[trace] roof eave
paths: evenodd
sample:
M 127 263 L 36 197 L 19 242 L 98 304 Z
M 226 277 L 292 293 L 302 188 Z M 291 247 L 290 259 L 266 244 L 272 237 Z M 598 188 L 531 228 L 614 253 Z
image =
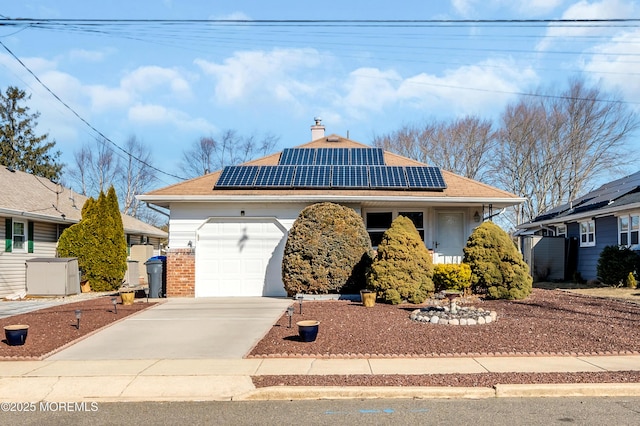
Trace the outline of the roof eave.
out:
M 567 223 L 576 221 L 581 219 L 608 216 L 620 211 L 629 210 L 640 209 L 640 203 L 632 203 L 630 204 L 625 204 L 621 206 L 609 207 L 600 209 L 596 209 L 561 217 L 557 217 L 541 221 L 530 222 L 516 226 L 517 228 L 526 229 L 547 225 Z

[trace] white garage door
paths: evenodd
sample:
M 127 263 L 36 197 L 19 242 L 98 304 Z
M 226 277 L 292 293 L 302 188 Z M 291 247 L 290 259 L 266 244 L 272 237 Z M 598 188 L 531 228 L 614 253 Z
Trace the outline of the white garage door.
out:
M 274 218 L 242 218 L 212 218 L 199 229 L 196 250 L 196 280 L 195 293 L 196 297 L 261 296 L 286 296 L 281 278 L 281 266 L 287 230 Z

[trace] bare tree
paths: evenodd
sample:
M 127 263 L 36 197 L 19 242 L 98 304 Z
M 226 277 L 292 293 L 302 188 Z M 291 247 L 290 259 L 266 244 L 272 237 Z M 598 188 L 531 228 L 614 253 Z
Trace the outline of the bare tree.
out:
M 472 116 L 468 116 L 450 122 L 446 121 L 439 121 L 425 124 L 419 127 L 406 125 L 399 130 L 387 135 L 374 137 L 373 145 L 422 162 L 436 166 L 472 179 L 481 179 L 486 171 L 488 166 L 489 153 L 493 148 L 495 137 L 491 121 Z
M 280 138 L 270 134 L 260 137 L 253 135 L 243 137 L 235 130 L 225 130 L 219 138 L 207 137 L 202 137 L 189 148 L 183 152 L 181 166 L 184 173 L 190 177 L 197 177 L 225 167 L 229 165 L 236 165 L 250 160 L 258 156 L 263 156 L 272 152 Z
M 152 167 L 151 150 L 134 136 L 130 136 L 123 146 L 124 155 L 120 151 L 115 152 L 107 141 L 98 140 L 84 144 L 79 150 L 74 153 L 75 164 L 68 168 L 68 179 L 72 187 L 83 195 L 96 197 L 102 191 L 106 192 L 111 185 L 115 186 L 120 206 L 121 212 L 150 223 L 158 224 L 164 220 L 138 202 L 135 195 L 148 191 L 156 180 L 156 170 Z
M 498 134 L 498 143 L 493 162 L 494 183 L 502 188 L 527 198 L 527 202 L 513 219 L 514 224 L 533 219 L 545 211 L 574 199 L 605 174 L 614 174 L 630 162 L 633 157 L 626 154 L 624 143 L 640 125 L 638 118 L 620 99 L 616 94 L 603 92 L 596 86 L 588 88 L 582 80 L 570 80 L 568 89 L 560 92 L 548 91 L 539 91 L 537 97 L 523 96 L 515 103 L 508 106 L 502 116 L 501 128 Z

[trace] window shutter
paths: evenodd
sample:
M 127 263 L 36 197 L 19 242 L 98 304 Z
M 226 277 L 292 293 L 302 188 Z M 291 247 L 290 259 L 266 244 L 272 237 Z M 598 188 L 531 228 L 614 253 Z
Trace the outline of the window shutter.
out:
M 34 222 L 30 221 L 28 223 L 28 253 L 33 253 L 34 251 Z
M 13 232 L 12 223 L 12 219 L 10 218 L 6 218 L 5 223 L 5 252 L 11 252 L 12 250 Z

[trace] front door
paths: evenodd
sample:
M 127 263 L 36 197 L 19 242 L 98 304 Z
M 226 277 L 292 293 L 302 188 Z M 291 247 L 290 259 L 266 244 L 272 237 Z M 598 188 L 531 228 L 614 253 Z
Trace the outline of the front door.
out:
M 437 212 L 437 219 L 436 239 L 434 243 L 434 263 L 461 263 L 463 255 L 463 248 L 465 244 L 464 229 L 464 214 L 460 212 Z

